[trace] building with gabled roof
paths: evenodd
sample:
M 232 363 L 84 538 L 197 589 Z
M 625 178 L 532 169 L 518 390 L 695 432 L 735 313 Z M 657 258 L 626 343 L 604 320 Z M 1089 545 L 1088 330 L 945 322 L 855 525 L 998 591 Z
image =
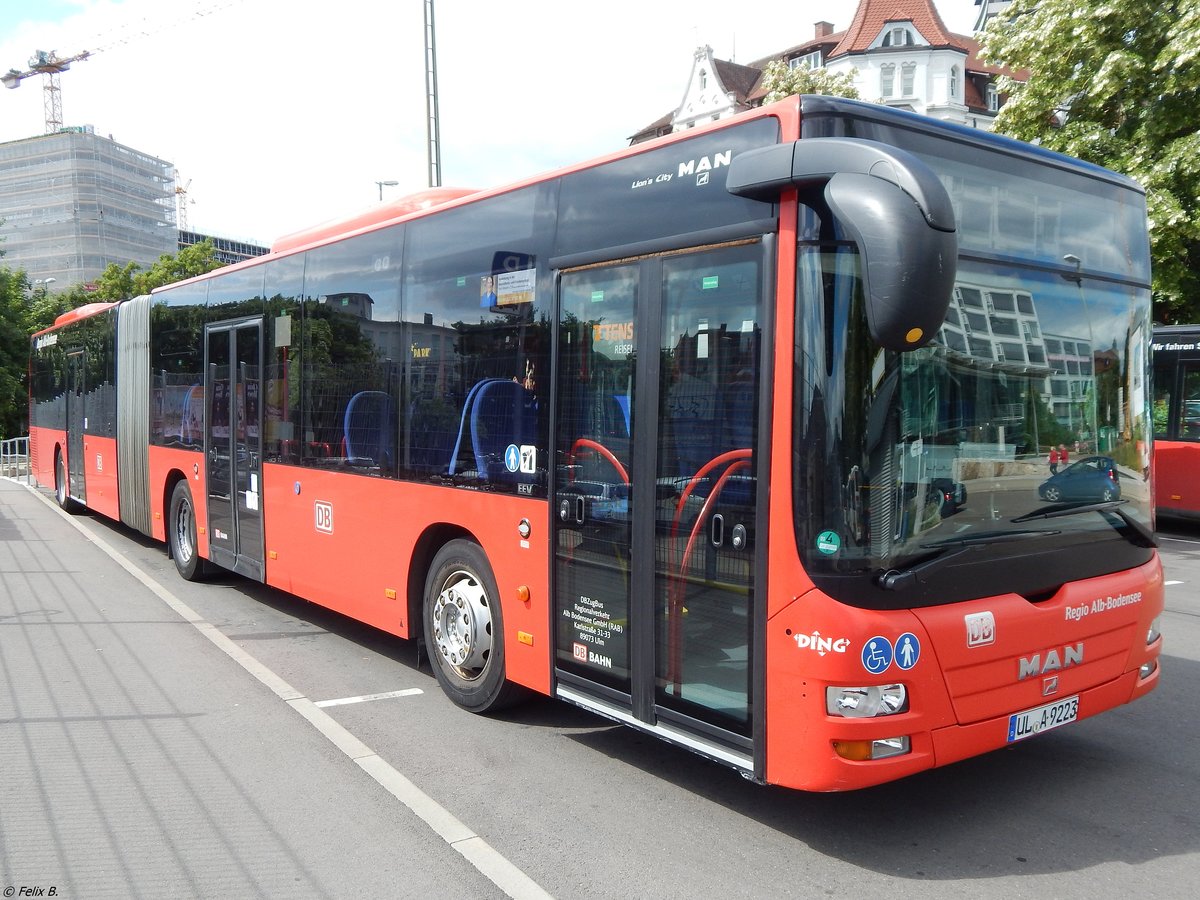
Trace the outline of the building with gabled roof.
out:
M 996 79 L 1006 71 L 981 61 L 979 43 L 974 37 L 953 33 L 947 28 L 931 0 L 860 0 L 849 27 L 837 33 L 829 22 L 816 22 L 813 37 L 747 66 L 715 57 L 709 45 L 696 49 L 684 96 L 677 108 L 634 134 L 629 141 L 634 144 L 660 135 L 686 130 L 702 123 L 718 120 L 762 104 L 767 91 L 761 82 L 766 65 L 780 59 L 790 66 L 807 66 L 837 72 L 853 72 L 855 85 L 863 99 L 974 127 L 990 129 L 1001 104 Z M 1008 4 L 1006 0 L 975 0 L 980 7 L 977 29 Z

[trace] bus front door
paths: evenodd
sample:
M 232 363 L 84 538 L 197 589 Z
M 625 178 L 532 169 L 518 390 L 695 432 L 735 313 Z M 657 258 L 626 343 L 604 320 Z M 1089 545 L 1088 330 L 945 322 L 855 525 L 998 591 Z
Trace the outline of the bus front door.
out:
M 223 567 L 260 581 L 264 579 L 261 501 L 261 426 L 260 377 L 262 334 L 261 319 L 207 326 L 206 336 L 205 394 L 207 405 L 204 430 L 210 560 Z
M 557 691 L 559 695 L 748 769 L 754 765 L 755 660 L 759 652 L 755 582 L 759 552 L 757 457 L 762 359 L 762 244 L 752 243 L 566 271 L 560 275 L 558 318 L 559 342 L 555 405 L 557 462 L 553 497 Z

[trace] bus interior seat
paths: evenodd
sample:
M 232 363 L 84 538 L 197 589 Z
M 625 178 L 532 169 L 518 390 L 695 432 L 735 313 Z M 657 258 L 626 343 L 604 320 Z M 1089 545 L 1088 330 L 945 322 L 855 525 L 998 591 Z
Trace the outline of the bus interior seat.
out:
M 483 380 L 475 385 L 468 394 L 450 466 L 450 474 L 461 473 L 459 465 L 464 439 L 469 433 L 470 449 L 476 473 L 485 480 L 502 480 L 516 478 L 516 473 L 510 472 L 505 463 L 505 452 L 509 445 L 530 445 L 536 443 L 537 427 L 537 408 L 534 395 L 516 381 L 497 378 Z
M 392 403 L 390 395 L 381 391 L 360 391 L 353 396 L 347 406 L 344 419 L 344 440 L 346 461 L 353 465 L 376 465 L 386 468 L 391 466 L 394 449 Z

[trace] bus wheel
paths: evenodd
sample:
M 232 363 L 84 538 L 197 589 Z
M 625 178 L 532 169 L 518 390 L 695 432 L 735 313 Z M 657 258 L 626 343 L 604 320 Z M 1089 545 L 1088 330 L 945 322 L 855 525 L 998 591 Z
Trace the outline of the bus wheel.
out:
M 179 573 L 185 580 L 192 581 L 198 580 L 208 572 L 205 563 L 199 556 L 196 537 L 197 533 L 195 509 L 190 489 L 186 480 L 180 480 L 175 486 L 171 498 L 167 523 L 167 537 L 171 556 Z
M 80 504 L 69 497 L 69 483 L 62 452 L 58 451 L 55 455 L 55 493 L 56 501 L 62 510 L 73 514 L 79 512 L 81 508 Z
M 446 544 L 435 556 L 426 580 L 423 610 L 424 634 L 436 678 L 444 692 L 460 707 L 480 713 L 496 710 L 510 704 L 519 695 L 516 686 L 506 681 L 501 610 L 495 580 L 482 549 L 475 543 L 465 540 L 455 540 Z

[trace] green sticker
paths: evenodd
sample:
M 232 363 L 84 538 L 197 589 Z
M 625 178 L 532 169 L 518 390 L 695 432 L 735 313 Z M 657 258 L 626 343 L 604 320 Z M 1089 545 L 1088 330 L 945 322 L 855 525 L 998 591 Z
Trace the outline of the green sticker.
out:
M 702 289 L 705 290 L 716 289 L 719 285 L 719 276 L 707 276 L 702 279 Z
M 456 287 L 464 287 L 466 284 L 466 277 L 458 277 L 456 281 Z
M 840 537 L 836 532 L 830 531 L 824 531 L 818 535 L 816 546 L 819 552 L 826 555 L 832 555 L 838 552 L 840 548 Z
M 604 299 L 604 291 L 599 290 L 591 292 L 591 302 L 602 302 Z

